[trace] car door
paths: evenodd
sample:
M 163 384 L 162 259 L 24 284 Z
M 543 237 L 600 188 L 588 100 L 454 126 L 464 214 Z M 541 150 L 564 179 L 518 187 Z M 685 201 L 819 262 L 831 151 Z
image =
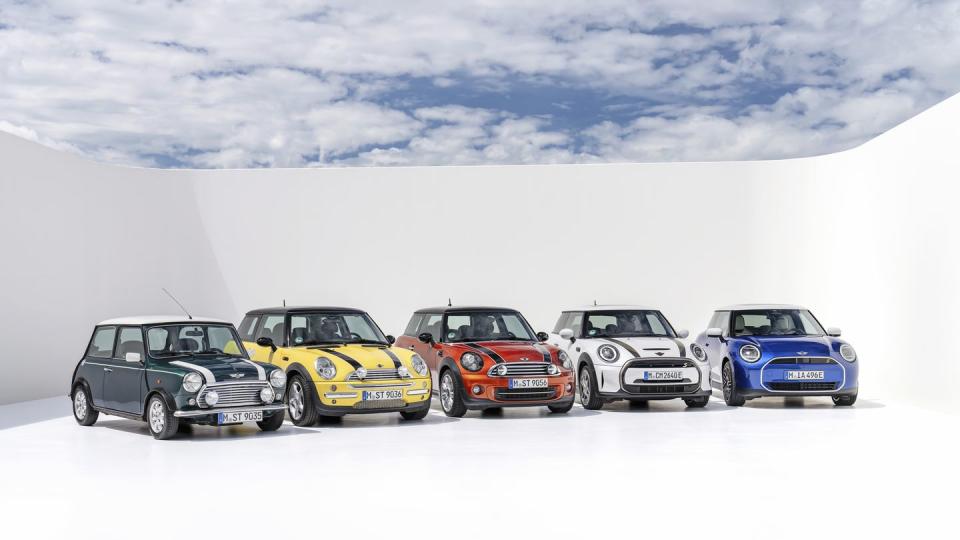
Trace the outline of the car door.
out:
M 575 339 L 581 337 L 581 332 L 584 312 L 567 312 L 558 323 L 559 328 L 555 328 L 556 334 L 551 334 L 549 342 L 563 350 L 567 354 L 571 361 L 575 364 L 579 356 L 579 347 L 576 346 L 576 340 L 564 339 L 559 336 L 559 331 L 565 329 L 569 329 L 573 331 Z
M 442 350 L 437 346 L 428 343 L 424 343 L 417 339 L 413 344 L 413 350 L 423 358 L 431 372 L 433 381 L 434 388 L 438 388 L 438 372 L 442 358 Z M 417 331 L 418 336 L 423 333 L 430 333 L 438 343 L 442 332 L 442 314 L 438 313 L 426 313 L 423 318 Z
M 257 327 L 253 340 L 248 348 L 248 352 L 253 360 L 268 363 L 273 363 L 275 355 L 282 354 L 279 350 L 275 351 L 270 347 L 264 347 L 256 344 L 256 340 L 262 337 L 268 337 L 272 339 L 276 347 L 283 347 L 285 343 L 286 323 L 284 314 L 275 313 L 261 315 L 261 320 Z
M 704 332 L 704 352 L 706 353 L 710 369 L 710 373 L 711 381 L 719 386 L 721 378 L 722 361 L 726 354 L 725 348 L 726 340 L 725 336 L 728 335 L 730 324 L 730 312 L 722 311 L 716 311 L 708 324 L 708 328 L 720 328 L 724 335 L 720 337 L 714 337 L 708 336 Z
M 424 316 L 422 313 L 414 313 L 405 328 L 402 334 L 398 337 L 395 345 L 415 352 L 417 351 L 417 345 L 418 341 L 417 333 Z
M 112 360 L 117 331 L 115 326 L 98 327 L 94 333 L 84 359 L 85 377 L 90 388 L 94 405 L 98 407 L 106 407 L 104 395 L 104 384 L 107 377 L 113 370 L 113 364 Z
M 138 414 L 142 412 L 142 398 L 145 392 L 143 331 L 140 327 L 132 326 L 123 326 L 119 330 L 114 355 L 109 361 L 112 367 L 106 374 L 104 381 L 104 399 L 106 407 L 112 409 L 133 414 Z

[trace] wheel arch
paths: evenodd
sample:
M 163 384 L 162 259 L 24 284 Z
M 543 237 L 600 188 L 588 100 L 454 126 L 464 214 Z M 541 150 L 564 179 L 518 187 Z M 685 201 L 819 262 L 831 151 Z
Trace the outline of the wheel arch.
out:
M 150 401 L 154 396 L 159 395 L 164 401 L 170 411 L 176 411 L 177 407 L 173 397 L 167 390 L 160 388 L 152 389 L 145 395 L 141 405 L 141 418 L 146 420 L 147 407 Z

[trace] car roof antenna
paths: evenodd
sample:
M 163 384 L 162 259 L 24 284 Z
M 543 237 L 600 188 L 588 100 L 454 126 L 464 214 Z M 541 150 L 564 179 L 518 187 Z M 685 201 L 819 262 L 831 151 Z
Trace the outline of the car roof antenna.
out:
M 448 297 L 448 307 L 452 307 L 452 299 Z
M 597 304 L 597 300 L 595 299 L 594 299 L 593 304 L 595 306 L 599 305 Z
M 283 299 L 282 300 L 283 307 L 286 307 L 286 302 L 285 298 Z
M 193 320 L 192 316 L 182 304 L 165 288 L 161 288 L 163 292 L 167 294 L 180 308 L 188 317 L 188 319 Z

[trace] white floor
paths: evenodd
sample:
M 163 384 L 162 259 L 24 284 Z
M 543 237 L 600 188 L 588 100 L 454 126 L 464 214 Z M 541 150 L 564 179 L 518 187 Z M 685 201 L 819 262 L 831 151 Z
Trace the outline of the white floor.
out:
M 435 409 L 423 422 L 402 423 L 396 415 L 354 416 L 337 425 L 305 429 L 286 424 L 277 434 L 260 433 L 255 427 L 201 428 L 170 442 L 153 441 L 142 423 L 102 416 L 93 428 L 78 427 L 70 416 L 67 397 L 0 407 L 1 535 L 6 538 L 96 537 L 109 538 L 236 538 L 490 538 L 553 537 L 668 538 L 691 537 L 730 538 L 834 538 L 955 536 L 956 494 L 960 486 L 957 417 L 877 400 L 862 399 L 854 409 L 838 409 L 821 399 L 755 401 L 741 409 L 726 408 L 716 397 L 705 410 L 685 410 L 680 402 L 656 402 L 644 409 L 617 404 L 597 413 L 576 407 L 569 415 L 551 415 L 540 409 L 511 409 L 496 417 L 471 413 L 464 419 L 449 419 Z

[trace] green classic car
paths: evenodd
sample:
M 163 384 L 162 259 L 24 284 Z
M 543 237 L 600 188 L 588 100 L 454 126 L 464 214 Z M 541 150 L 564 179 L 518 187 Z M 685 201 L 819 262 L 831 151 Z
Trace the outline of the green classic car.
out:
M 209 319 L 169 317 L 134 317 L 108 320 L 96 325 L 85 354 L 74 371 L 70 391 L 75 419 L 83 426 L 94 425 L 100 413 L 145 421 L 152 435 L 159 440 L 175 436 L 181 424 L 228 425 L 255 421 L 263 431 L 273 431 L 282 426 L 285 413 L 283 396 L 287 378 L 283 370 L 271 365 L 251 361 L 231 323 Z

